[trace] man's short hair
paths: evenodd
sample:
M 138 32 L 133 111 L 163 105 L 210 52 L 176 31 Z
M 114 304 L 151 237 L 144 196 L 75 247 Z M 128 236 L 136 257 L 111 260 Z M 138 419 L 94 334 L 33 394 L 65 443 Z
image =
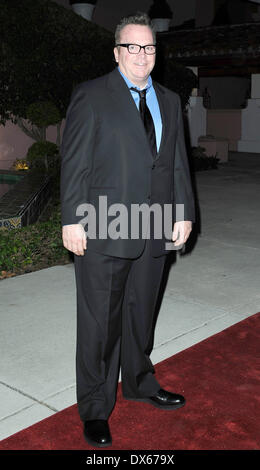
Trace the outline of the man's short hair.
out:
M 122 29 L 126 26 L 131 24 L 148 26 L 151 30 L 153 37 L 153 42 L 155 45 L 156 41 L 156 32 L 151 21 L 150 17 L 144 12 L 137 12 L 136 14 L 127 16 L 122 18 L 118 24 L 115 31 L 115 44 L 121 43 L 120 42 L 120 34 Z

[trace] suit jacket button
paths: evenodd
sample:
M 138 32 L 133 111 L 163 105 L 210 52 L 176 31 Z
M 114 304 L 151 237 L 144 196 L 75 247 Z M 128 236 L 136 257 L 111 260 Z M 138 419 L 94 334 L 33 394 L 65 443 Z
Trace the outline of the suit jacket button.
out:
M 147 197 L 149 201 L 151 199 L 151 195 L 149 195 Z
M 152 167 L 153 170 L 155 168 L 155 164 L 153 164 Z

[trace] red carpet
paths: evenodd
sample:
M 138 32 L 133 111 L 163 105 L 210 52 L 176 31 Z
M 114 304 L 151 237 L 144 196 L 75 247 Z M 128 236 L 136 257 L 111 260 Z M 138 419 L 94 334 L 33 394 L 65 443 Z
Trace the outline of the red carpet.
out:
M 174 411 L 157 409 L 148 404 L 123 400 L 120 383 L 118 389 L 118 399 L 109 421 L 114 445 L 103 449 L 107 451 L 115 449 L 190 450 L 251 450 L 260 448 L 260 431 L 259 427 L 260 405 L 260 357 L 259 353 L 260 335 L 260 312 L 191 347 L 155 365 L 156 376 L 162 387 L 184 395 L 187 401 L 184 407 Z M 76 404 L 26 429 L 11 436 L 0 443 L 0 450 L 78 450 L 95 449 L 87 444 L 82 435 L 82 425 L 79 419 Z

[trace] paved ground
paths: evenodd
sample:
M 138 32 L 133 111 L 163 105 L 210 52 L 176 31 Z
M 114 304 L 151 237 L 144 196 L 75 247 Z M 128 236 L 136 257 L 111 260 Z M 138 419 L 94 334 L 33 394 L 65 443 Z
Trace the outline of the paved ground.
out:
M 165 282 L 165 288 L 155 329 L 155 344 L 151 358 L 154 364 L 194 344 L 255 313 L 260 311 L 260 223 L 259 211 L 260 191 L 260 155 L 231 152 L 229 163 L 220 165 L 218 170 L 196 172 L 196 187 L 200 219 L 200 232 L 191 239 L 190 248 L 185 256 L 173 257 Z M 54 267 L 0 281 L 0 296 L 1 326 L 0 330 L 1 352 L 0 381 L 0 440 L 75 403 L 75 285 L 73 265 Z

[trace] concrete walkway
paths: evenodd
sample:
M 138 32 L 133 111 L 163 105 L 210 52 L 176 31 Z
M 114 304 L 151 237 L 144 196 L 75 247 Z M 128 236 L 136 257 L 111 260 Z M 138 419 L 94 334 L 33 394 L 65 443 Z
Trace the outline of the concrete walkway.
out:
M 188 255 L 182 256 L 178 253 L 170 267 L 156 325 L 154 349 L 151 358 L 154 364 L 260 311 L 260 219 L 259 215 L 260 187 L 260 155 L 232 152 L 228 163 L 220 165 L 219 169 L 196 173 L 196 184 L 201 223 L 200 233 L 192 238 L 193 246 Z M 0 330 L 1 352 L 0 381 L 0 440 L 75 403 L 75 346 L 76 310 L 74 268 L 72 264 L 54 267 L 0 281 L 0 296 L 1 326 Z

